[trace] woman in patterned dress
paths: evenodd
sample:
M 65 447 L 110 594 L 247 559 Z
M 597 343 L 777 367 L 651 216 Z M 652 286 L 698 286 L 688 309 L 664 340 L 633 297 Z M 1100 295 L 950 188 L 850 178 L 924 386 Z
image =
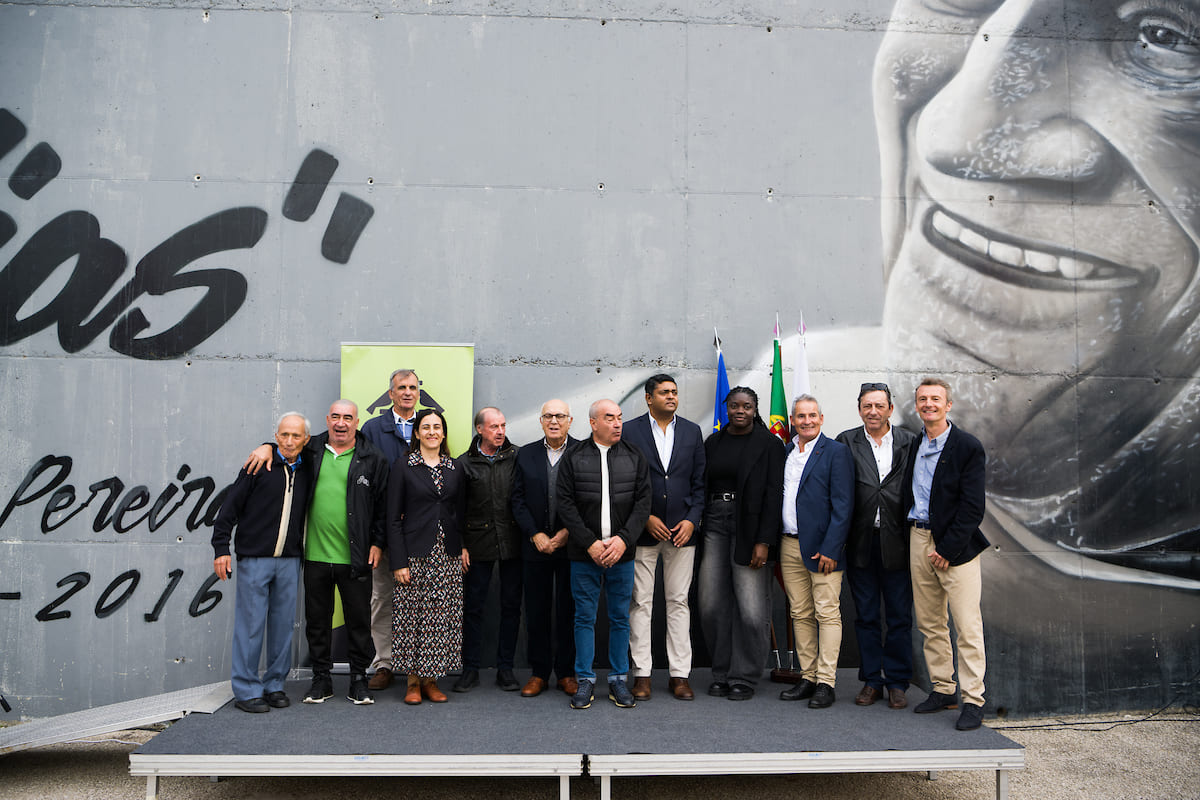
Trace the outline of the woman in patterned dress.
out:
M 417 412 L 410 451 L 393 463 L 388 484 L 388 539 L 389 557 L 395 580 L 393 600 L 393 663 L 396 671 L 408 673 L 405 704 L 420 704 L 423 696 L 433 702 L 446 702 L 447 696 L 437 687 L 436 679 L 461 668 L 462 577 L 466 567 L 467 552 L 461 538 L 465 508 L 465 479 L 462 468 L 448 454 L 445 417 L 430 408 Z

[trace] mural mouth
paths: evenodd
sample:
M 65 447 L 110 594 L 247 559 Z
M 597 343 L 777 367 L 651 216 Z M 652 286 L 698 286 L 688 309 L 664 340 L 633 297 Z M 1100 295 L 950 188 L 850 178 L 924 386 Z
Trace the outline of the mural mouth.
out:
M 1098 257 L 1062 248 L 1022 241 L 967 221 L 935 203 L 925 215 L 922 224 L 923 234 L 935 247 L 958 261 L 991 277 L 1022 287 L 1054 291 L 1111 290 L 1134 289 L 1150 279 L 1147 275 Z

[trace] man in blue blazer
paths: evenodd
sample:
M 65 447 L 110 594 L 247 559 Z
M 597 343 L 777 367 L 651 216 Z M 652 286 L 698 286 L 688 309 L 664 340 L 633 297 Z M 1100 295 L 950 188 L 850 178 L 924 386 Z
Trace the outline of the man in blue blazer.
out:
M 821 434 L 823 418 L 817 399 L 805 393 L 794 400 L 791 419 L 795 434 L 786 449 L 780 554 L 780 567 L 789 603 L 802 681 L 779 694 L 781 699 L 793 701 L 809 698 L 809 708 L 826 708 L 833 704 L 836 672 L 841 640 L 840 595 L 846 544 L 853 507 L 855 473 L 850 448 Z
M 632 693 L 637 700 L 650 700 L 652 664 L 651 627 L 658 559 L 663 561 L 669 678 L 668 689 L 676 699 L 691 700 L 695 695 L 688 682 L 692 665 L 691 622 L 688 600 L 694 570 L 696 533 L 704 511 L 705 448 L 700 427 L 676 414 L 679 388 L 671 376 L 660 373 L 647 380 L 644 387 L 648 412 L 624 425 L 623 440 L 640 450 L 647 461 L 652 490 L 651 514 L 636 546 L 634 590 L 630 612 L 630 645 L 634 682 Z
M 910 527 L 910 566 L 916 623 L 924 638 L 924 654 L 932 685 L 930 696 L 913 710 L 917 713 L 931 713 L 957 706 L 956 689 L 961 688 L 963 706 L 955 727 L 962 731 L 978 728 L 983 720 L 985 655 L 981 608 L 981 573 L 979 556 L 990 544 L 978 528 L 985 514 L 986 456 L 980 441 L 947 419 L 953 401 L 947 381 L 926 377 L 915 391 L 915 405 L 925 429 L 908 456 L 902 499 Z M 955 655 L 950 643 L 949 616 L 953 616 L 957 633 L 958 684 L 955 680 Z

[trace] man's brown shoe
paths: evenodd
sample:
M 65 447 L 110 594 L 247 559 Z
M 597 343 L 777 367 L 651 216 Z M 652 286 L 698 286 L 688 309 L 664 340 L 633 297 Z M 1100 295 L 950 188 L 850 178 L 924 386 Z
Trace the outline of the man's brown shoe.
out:
M 689 684 L 687 678 L 682 678 L 670 677 L 668 685 L 669 690 L 675 698 L 682 700 L 690 700 L 694 699 L 694 693 Z
M 855 704 L 859 706 L 869 706 L 875 703 L 882 695 L 881 689 L 865 684 L 855 698 Z
M 905 691 L 898 688 L 891 688 L 888 690 L 889 696 L 888 703 L 888 707 L 892 709 L 902 709 L 907 707 L 908 703 Z
M 545 690 L 547 683 L 544 679 L 536 676 L 532 676 L 520 692 L 521 696 L 526 697 L 534 697 L 540 694 Z
M 642 701 L 651 699 L 651 680 L 649 676 L 642 677 L 636 677 L 634 683 L 632 690 L 632 695 L 635 700 Z
M 379 667 L 368 682 L 368 688 L 373 691 L 380 691 L 389 688 L 393 681 L 393 676 L 391 670 L 386 667 Z
M 404 699 L 405 703 L 411 705 L 421 704 L 422 698 L 419 678 L 415 675 L 408 675 L 407 682 L 406 693 Z
M 435 703 L 443 703 L 447 702 L 448 698 L 440 689 L 437 685 L 436 679 L 430 678 L 421 680 L 421 690 L 426 698 Z
M 557 681 L 557 685 L 567 696 L 574 696 L 578 690 L 578 681 L 574 676 L 570 677 L 561 678 Z

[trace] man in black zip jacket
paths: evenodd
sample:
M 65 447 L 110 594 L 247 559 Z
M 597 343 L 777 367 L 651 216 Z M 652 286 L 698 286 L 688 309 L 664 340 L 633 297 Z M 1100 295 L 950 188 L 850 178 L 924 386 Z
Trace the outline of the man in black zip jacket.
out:
M 311 460 L 301 453 L 309 438 L 309 420 L 297 413 L 287 413 L 278 421 L 272 458 L 277 469 L 252 475 L 243 468 L 223 501 L 213 528 L 214 571 L 221 580 L 227 580 L 232 573 L 231 539 L 239 562 L 235 601 L 231 677 L 236 707 L 251 714 L 291 705 L 283 687 L 291 667 L 291 646 L 298 591 L 305 516 L 313 482 Z M 265 637 L 267 646 L 266 669 L 261 679 L 257 671 Z

